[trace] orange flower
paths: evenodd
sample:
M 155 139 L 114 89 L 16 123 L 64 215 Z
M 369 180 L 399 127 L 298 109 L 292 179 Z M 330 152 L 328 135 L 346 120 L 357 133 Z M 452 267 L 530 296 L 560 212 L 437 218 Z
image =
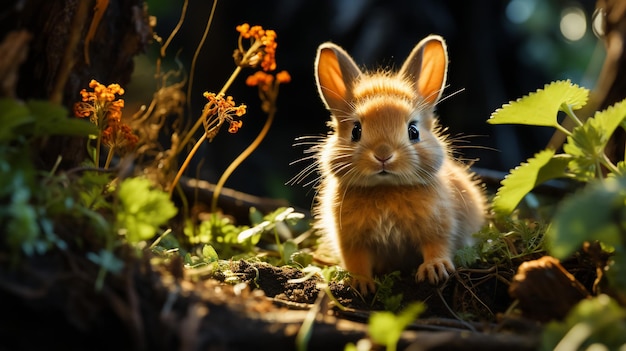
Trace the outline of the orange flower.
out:
M 242 125 L 243 124 L 242 121 L 238 120 L 239 121 L 234 121 L 230 122 L 229 129 L 227 130 L 231 133 L 236 133 Z
M 238 48 L 233 55 L 235 59 L 235 63 L 239 66 L 256 68 L 259 64 L 264 71 L 271 71 L 276 69 L 276 64 L 275 55 L 277 46 L 276 39 L 277 35 L 274 30 L 266 30 L 257 25 L 253 26 L 245 23 L 235 27 L 240 34 Z M 251 43 L 247 51 L 242 44 L 242 39 L 250 39 Z
M 107 87 L 93 79 L 89 82 L 89 87 L 94 90 L 91 92 L 83 88 L 80 92 L 82 101 L 75 103 L 73 108 L 75 116 L 81 118 L 85 118 L 89 117 L 91 122 L 102 128 L 106 128 L 106 119 L 111 119 L 119 122 L 121 119 L 121 110 L 124 106 L 124 100 L 120 99 L 116 99 L 116 95 L 124 95 L 124 89 L 118 84 L 111 84 Z
M 274 76 L 266 73 L 262 71 L 258 71 L 251 75 L 246 79 L 246 85 L 251 86 L 257 86 L 263 90 L 268 90 L 274 81 Z
M 109 104 L 107 112 L 107 116 L 106 116 L 109 121 L 113 121 L 120 122 L 121 120 L 122 112 L 121 110 L 124 106 L 124 101 L 123 99 L 119 99 L 114 101 L 113 101 Z
M 274 105 L 278 95 L 279 85 L 284 83 L 288 83 L 291 81 L 291 77 L 287 71 L 282 71 L 273 76 L 262 71 L 258 71 L 247 77 L 246 82 L 247 86 L 257 86 L 259 91 L 259 95 L 262 101 L 261 109 L 268 114 L 270 110 Z
M 244 103 L 237 106 L 231 95 L 224 98 L 223 94 L 218 94 L 206 92 L 202 95 L 209 100 L 205 106 L 207 113 L 207 120 L 205 123 L 205 130 L 209 136 L 210 139 L 215 136 L 221 125 L 225 122 L 230 123 L 229 132 L 234 133 L 242 126 L 242 122 L 234 119 L 234 117 L 242 117 L 246 112 L 246 106 Z M 217 128 L 212 128 L 213 124 L 208 120 L 214 119 L 211 121 L 217 121 Z
M 283 70 L 283 71 L 280 72 L 276 74 L 276 80 L 280 83 L 288 83 L 291 81 L 291 77 L 289 73 L 288 72 Z
M 119 153 L 124 154 L 133 150 L 136 146 L 139 140 L 132 130 L 130 126 L 122 122 L 110 120 L 108 126 L 102 131 L 102 143 L 112 149 L 115 149 Z

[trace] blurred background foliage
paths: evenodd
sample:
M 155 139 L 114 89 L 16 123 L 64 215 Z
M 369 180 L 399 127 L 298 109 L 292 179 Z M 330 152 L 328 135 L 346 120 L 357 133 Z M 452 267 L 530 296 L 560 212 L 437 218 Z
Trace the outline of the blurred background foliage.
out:
M 201 50 L 194 76 L 189 116 L 195 120 L 200 114 L 204 102 L 203 91 L 218 91 L 235 68 L 231 57 L 239 36 L 234 27 L 245 22 L 276 30 L 278 46 L 277 56 L 278 70 L 288 70 L 292 77 L 292 82 L 281 87 L 276 118 L 268 136 L 261 145 L 234 173 L 225 186 L 254 195 L 285 199 L 298 207 L 309 208 L 314 194 L 312 188 L 285 184 L 309 163 L 289 164 L 303 156 L 304 147 L 292 146 L 298 136 L 325 134 L 328 114 L 317 95 L 313 74 L 313 63 L 317 46 L 325 41 L 332 41 L 344 47 L 358 63 L 368 68 L 398 67 L 416 43 L 430 33 L 441 34 L 447 41 L 450 60 L 448 83 L 444 96 L 451 96 L 440 103 L 438 113 L 442 122 L 448 129 L 465 159 L 475 160 L 476 167 L 506 172 L 545 147 L 553 129 L 505 125 L 488 125 L 485 121 L 501 105 L 542 87 L 553 80 L 568 79 L 589 89 L 593 88 L 604 58 L 604 46 L 589 27 L 596 1 L 588 0 L 482 0 L 478 1 L 434 0 L 327 0 L 323 1 L 287 0 L 241 1 L 220 1 L 205 45 Z M 243 119 L 244 125 L 237 135 L 222 133 L 210 144 L 205 143 L 186 175 L 215 183 L 228 164 L 251 142 L 262 127 L 266 117 L 261 110 L 256 88 L 246 87 L 244 81 L 251 70 L 242 74 L 228 92 L 239 103 L 246 103 L 250 110 Z M 189 75 L 192 57 L 201 38 L 213 1 L 191 0 L 183 27 L 168 49 L 167 67 L 176 69 L 175 56 Z M 133 104 L 148 103 L 155 89 L 154 64 L 159 47 L 155 44 L 147 54 L 136 58 L 136 66 L 132 82 L 127 88 L 127 111 L 133 111 Z M 183 1 L 147 0 L 148 12 L 157 18 L 156 33 L 166 39 L 178 21 Z

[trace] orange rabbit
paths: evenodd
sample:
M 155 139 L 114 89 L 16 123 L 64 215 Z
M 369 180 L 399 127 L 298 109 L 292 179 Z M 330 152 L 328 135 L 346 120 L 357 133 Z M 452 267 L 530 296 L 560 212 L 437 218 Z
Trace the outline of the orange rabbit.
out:
M 451 259 L 455 250 L 472 242 L 471 234 L 479 230 L 485 222 L 486 202 L 484 192 L 466 166 L 453 159 L 450 147 L 434 114 L 435 106 L 442 94 L 446 80 L 448 59 L 444 39 L 432 34 L 417 44 L 397 73 L 388 71 L 362 72 L 347 52 L 333 43 L 320 44 L 315 63 L 315 76 L 321 98 L 332 115 L 329 125 L 333 131 L 313 148 L 321 176 L 314 208 L 316 226 L 335 245 L 343 265 L 352 274 L 354 286 L 364 294 L 375 291 L 374 275 L 404 268 L 417 268 L 416 280 L 436 284 L 446 280 L 455 268 Z

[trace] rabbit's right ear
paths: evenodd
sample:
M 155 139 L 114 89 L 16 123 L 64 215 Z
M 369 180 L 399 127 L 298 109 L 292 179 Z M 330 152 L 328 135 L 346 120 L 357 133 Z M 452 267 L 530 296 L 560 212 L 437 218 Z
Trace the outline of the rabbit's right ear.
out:
M 328 42 L 319 46 L 315 63 L 315 75 L 318 91 L 327 108 L 330 110 L 333 115 L 347 115 L 350 110 L 352 96 L 351 89 L 356 78 L 362 73 L 348 53 L 338 46 L 332 43 Z

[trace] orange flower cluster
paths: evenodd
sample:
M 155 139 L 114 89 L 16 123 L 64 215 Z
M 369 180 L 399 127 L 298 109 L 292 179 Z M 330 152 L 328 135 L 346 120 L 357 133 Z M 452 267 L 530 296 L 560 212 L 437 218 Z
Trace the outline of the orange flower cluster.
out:
M 284 83 L 288 83 L 292 80 L 290 74 L 286 71 L 282 71 L 275 75 L 268 74 L 262 71 L 258 71 L 246 78 L 246 84 L 249 86 L 257 86 L 259 91 L 259 96 L 261 99 L 262 103 L 261 107 L 264 112 L 269 113 L 274 106 L 278 95 L 279 85 Z
M 124 99 L 116 99 L 117 95 L 124 95 L 124 89 L 118 84 L 103 85 L 95 80 L 90 80 L 89 87 L 94 91 L 89 91 L 82 89 L 80 93 L 82 100 L 74 104 L 74 114 L 80 118 L 89 118 L 91 122 L 97 125 L 101 132 L 102 143 L 112 149 L 116 149 L 119 153 L 125 153 L 135 148 L 138 141 L 138 137 L 133 132 L 130 126 L 122 122 L 122 110 L 124 103 Z
M 288 83 L 291 81 L 291 75 L 286 71 L 282 71 L 276 74 L 276 76 L 266 73 L 262 71 L 257 71 L 252 75 L 248 76 L 246 80 L 246 85 L 251 86 L 258 86 L 260 90 L 268 91 L 273 85 L 275 81 L 277 83 L 275 84 Z
M 118 84 L 112 84 L 105 86 L 92 79 L 88 86 L 93 89 L 93 92 L 88 92 L 85 88 L 80 91 L 82 101 L 74 104 L 74 112 L 77 117 L 82 118 L 89 117 L 91 122 L 100 127 L 109 120 L 120 122 L 122 113 L 121 110 L 124 106 L 124 99 L 116 99 L 116 95 L 124 95 L 124 89 Z
M 224 98 L 223 94 L 218 94 L 206 92 L 202 95 L 209 101 L 205 106 L 208 116 L 215 116 L 219 127 L 224 121 L 229 123 L 229 127 L 228 131 L 231 133 L 236 133 L 243 124 L 241 120 L 235 120 L 233 116 L 240 117 L 246 113 L 246 105 L 242 104 L 237 107 L 231 95 Z M 210 138 L 216 134 L 217 130 L 210 132 L 207 124 L 204 125 Z
M 257 25 L 251 26 L 247 23 L 236 26 L 236 29 L 240 34 L 239 46 L 234 55 L 237 65 L 241 66 L 256 67 L 259 63 L 264 71 L 271 71 L 276 69 L 276 62 L 275 55 L 277 47 L 276 39 L 277 35 L 274 30 L 266 30 Z M 245 51 L 241 43 L 241 38 L 250 39 L 251 43 L 250 49 Z M 245 60 L 246 56 L 250 59 Z
M 138 136 L 134 134 L 130 126 L 121 122 L 114 122 L 110 120 L 107 128 L 102 131 L 102 143 L 110 148 L 117 150 L 120 154 L 125 154 L 133 150 L 136 146 L 139 140 Z

